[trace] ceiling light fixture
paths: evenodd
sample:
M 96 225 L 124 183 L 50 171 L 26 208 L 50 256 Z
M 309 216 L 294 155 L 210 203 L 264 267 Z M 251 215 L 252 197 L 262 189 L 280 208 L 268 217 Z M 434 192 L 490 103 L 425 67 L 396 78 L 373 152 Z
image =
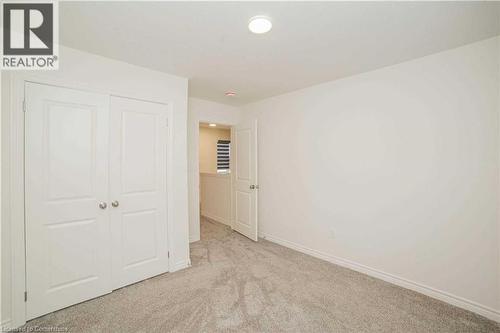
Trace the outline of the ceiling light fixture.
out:
M 227 91 L 226 93 L 225 91 L 225 95 L 229 97 L 232 97 L 236 95 L 236 92 L 231 91 Z
M 265 16 L 255 16 L 251 18 L 249 22 L 248 27 L 250 31 L 256 34 L 262 34 L 266 33 L 270 31 L 272 27 L 272 24 L 269 18 Z
M 209 126 L 212 127 L 216 127 L 217 125 L 213 123 L 210 123 Z

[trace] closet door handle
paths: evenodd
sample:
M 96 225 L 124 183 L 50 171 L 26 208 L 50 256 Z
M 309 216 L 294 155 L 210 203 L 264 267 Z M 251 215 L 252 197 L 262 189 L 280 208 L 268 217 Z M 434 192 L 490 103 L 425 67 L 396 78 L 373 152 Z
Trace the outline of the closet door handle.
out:
M 98 206 L 99 206 L 99 208 L 104 210 L 105 208 L 106 210 L 107 206 L 106 202 L 100 202 Z
M 111 203 L 113 208 L 114 206 L 115 208 L 119 206 L 119 202 L 116 200 Z

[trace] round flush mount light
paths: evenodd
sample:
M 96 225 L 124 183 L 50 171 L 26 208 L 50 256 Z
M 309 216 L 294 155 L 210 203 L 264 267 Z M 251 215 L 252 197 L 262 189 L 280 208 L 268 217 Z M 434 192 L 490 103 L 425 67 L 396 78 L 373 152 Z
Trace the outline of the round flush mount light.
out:
M 272 27 L 272 24 L 269 18 L 265 16 L 255 16 L 251 18 L 249 22 L 248 27 L 250 31 L 256 34 L 262 34 L 266 33 L 270 31 Z
M 211 127 L 215 127 L 218 126 L 214 123 L 210 123 L 209 126 Z
M 227 91 L 226 93 L 225 91 L 225 96 L 232 97 L 236 95 L 236 92 L 231 91 Z

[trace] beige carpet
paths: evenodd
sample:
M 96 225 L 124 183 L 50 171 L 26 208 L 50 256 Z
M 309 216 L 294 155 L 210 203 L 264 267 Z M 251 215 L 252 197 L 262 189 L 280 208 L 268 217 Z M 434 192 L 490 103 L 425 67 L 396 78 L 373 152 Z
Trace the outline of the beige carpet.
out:
M 217 223 L 202 219 L 202 240 L 191 245 L 192 267 L 175 273 L 165 274 L 116 291 L 110 294 L 42 317 L 29 322 L 27 326 L 68 328 L 72 332 L 322 332 L 500 332 L 500 325 L 479 316 L 425 296 L 320 260 L 263 240 L 255 243 Z

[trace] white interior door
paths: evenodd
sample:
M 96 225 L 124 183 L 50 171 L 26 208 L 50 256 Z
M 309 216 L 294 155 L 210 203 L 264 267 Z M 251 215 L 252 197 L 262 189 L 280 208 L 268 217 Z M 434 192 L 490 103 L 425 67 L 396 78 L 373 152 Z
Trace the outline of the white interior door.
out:
M 108 210 L 99 208 L 99 202 L 107 202 L 108 192 L 108 138 L 109 96 L 75 90 L 31 83 L 27 83 L 25 89 L 26 109 L 25 126 L 26 228 L 27 320 L 111 291 L 110 256 L 110 234 Z
M 168 271 L 167 212 L 167 185 L 166 180 L 167 168 L 168 109 L 167 105 L 111 96 L 110 165 L 110 207 L 113 241 L 113 288 L 118 288 Z
M 232 165 L 231 170 L 233 177 L 232 203 L 233 229 L 238 232 L 255 241 L 258 241 L 257 224 L 257 195 L 258 191 L 257 174 L 257 121 L 253 120 L 240 123 L 232 128 L 232 147 L 233 155 L 231 159 Z

